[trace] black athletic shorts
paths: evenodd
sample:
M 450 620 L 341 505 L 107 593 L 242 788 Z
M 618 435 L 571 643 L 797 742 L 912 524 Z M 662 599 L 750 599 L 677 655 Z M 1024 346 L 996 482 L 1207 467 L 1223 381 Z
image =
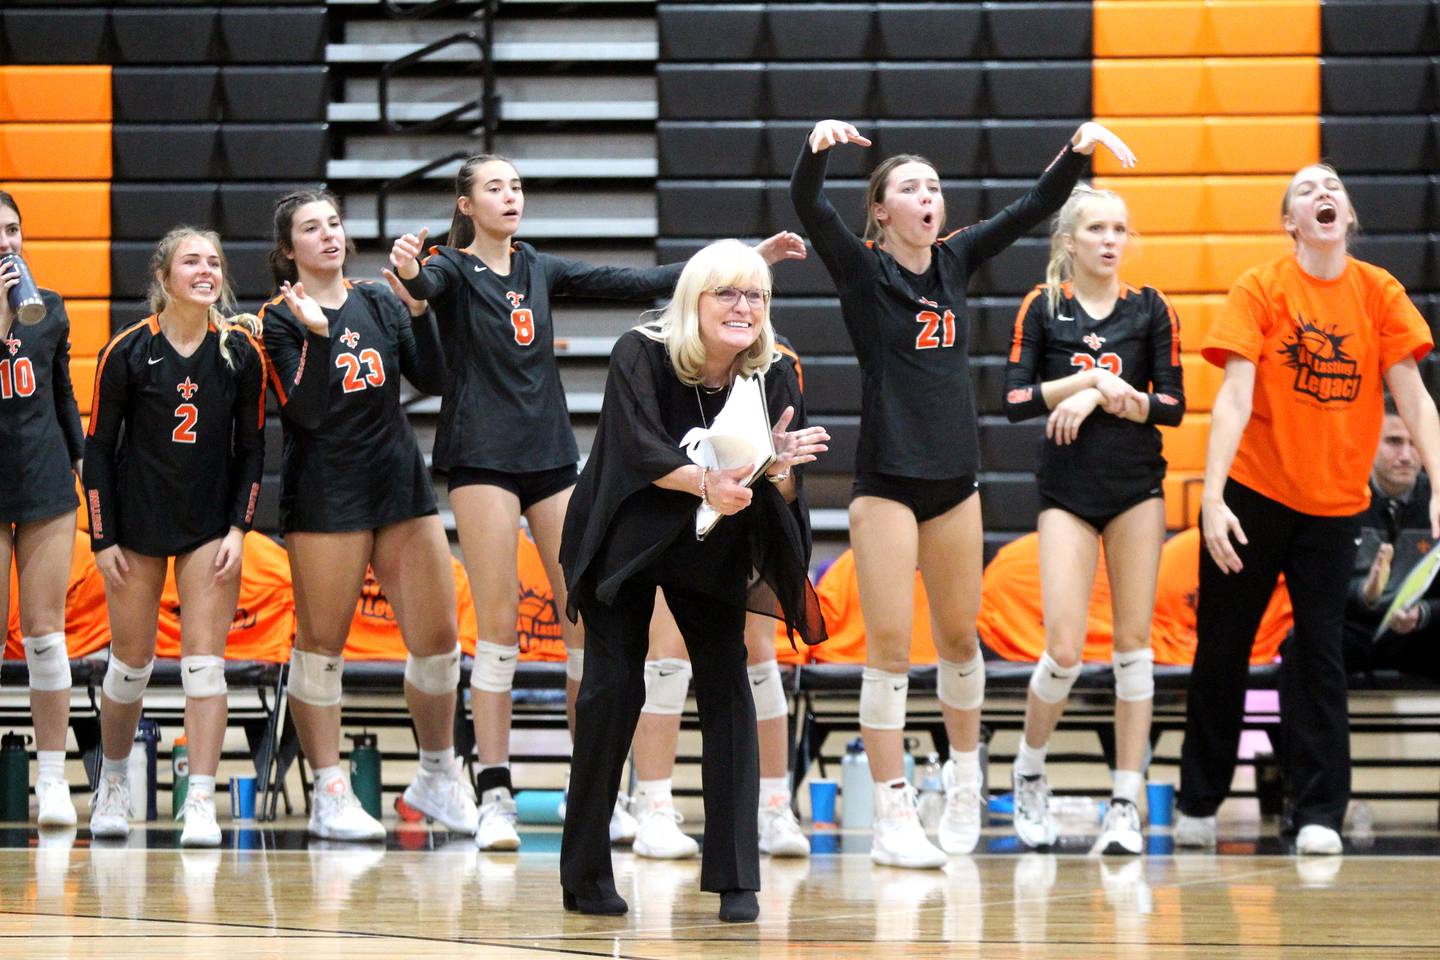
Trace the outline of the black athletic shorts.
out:
M 919 523 L 937 517 L 963 502 L 978 491 L 978 481 L 974 474 L 942 479 L 911 478 L 873 472 L 861 472 L 856 475 L 852 488 L 852 499 L 862 496 L 878 497 L 901 503 L 910 509 Z
M 1054 508 L 1062 510 L 1075 516 L 1093 528 L 1098 533 L 1102 533 L 1111 521 L 1137 505 L 1151 499 L 1161 498 L 1163 495 L 1160 489 L 1147 489 L 1123 499 L 1117 500 L 1114 506 L 1109 506 L 1105 510 L 1081 512 L 1043 493 L 1039 497 L 1041 510 Z
M 501 487 L 515 494 L 519 499 L 522 513 L 535 504 L 576 484 L 578 480 L 578 468 L 572 464 L 561 467 L 535 472 L 515 473 L 485 469 L 462 467 L 452 468 L 448 473 L 448 490 L 452 492 L 460 487 L 472 485 L 489 485 Z

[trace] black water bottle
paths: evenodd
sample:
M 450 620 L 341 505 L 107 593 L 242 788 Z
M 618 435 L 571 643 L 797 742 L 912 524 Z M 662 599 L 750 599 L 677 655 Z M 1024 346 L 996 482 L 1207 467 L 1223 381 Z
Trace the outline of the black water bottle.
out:
M 23 258 L 17 253 L 7 253 L 0 257 L 0 272 L 4 272 L 12 263 L 19 273 L 18 282 L 8 290 L 9 307 L 22 325 L 34 325 L 44 319 L 47 311 L 37 287 Z
M 25 822 L 29 815 L 29 755 L 26 736 L 16 733 L 9 733 L 0 738 L 0 822 Z

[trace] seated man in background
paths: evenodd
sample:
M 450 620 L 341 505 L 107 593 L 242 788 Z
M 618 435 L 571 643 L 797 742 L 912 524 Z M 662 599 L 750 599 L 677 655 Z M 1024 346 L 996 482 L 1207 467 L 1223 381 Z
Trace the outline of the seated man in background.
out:
M 1421 471 L 1419 456 L 1406 426 L 1397 413 L 1393 401 L 1387 396 L 1380 443 L 1376 451 L 1370 479 L 1371 504 L 1361 516 L 1361 536 L 1347 602 L 1345 625 L 1345 661 L 1350 672 L 1390 669 L 1440 679 L 1440 578 L 1430 587 L 1423 598 L 1396 616 L 1388 630 L 1377 639 L 1374 634 L 1405 578 L 1434 545 L 1429 533 L 1428 506 L 1431 488 L 1429 478 Z

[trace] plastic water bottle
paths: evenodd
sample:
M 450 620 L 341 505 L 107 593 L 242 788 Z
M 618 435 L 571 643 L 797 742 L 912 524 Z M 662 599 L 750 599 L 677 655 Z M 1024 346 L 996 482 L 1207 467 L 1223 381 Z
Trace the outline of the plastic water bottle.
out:
M 936 831 L 944 811 L 945 799 L 943 786 L 942 767 L 939 754 L 931 752 L 928 756 L 920 778 L 919 789 L 918 814 L 922 825 L 927 832 Z
M 185 735 L 176 738 L 172 747 L 172 813 L 177 819 L 183 809 L 188 793 L 188 741 Z
M 842 803 L 841 812 L 842 826 L 847 829 L 860 829 L 872 826 L 874 818 L 874 785 L 862 739 L 857 737 L 848 744 L 842 763 Z
M 160 735 L 159 728 L 154 720 L 142 717 L 138 724 L 128 763 L 128 776 L 130 788 L 131 806 L 130 814 L 132 819 L 152 821 L 158 819 L 156 773 L 158 746 Z
M 906 737 L 903 741 L 904 754 L 903 758 L 904 778 L 912 787 L 917 786 L 915 774 L 916 768 L 916 761 L 912 751 L 919 747 L 920 741 L 915 738 Z

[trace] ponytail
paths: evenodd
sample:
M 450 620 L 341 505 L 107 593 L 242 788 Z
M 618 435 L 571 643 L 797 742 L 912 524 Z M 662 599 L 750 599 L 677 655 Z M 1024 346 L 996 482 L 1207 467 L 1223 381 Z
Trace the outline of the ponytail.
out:
M 462 163 L 457 173 L 455 184 L 455 194 L 456 198 L 450 226 L 446 241 L 448 246 L 457 249 L 462 249 L 471 245 L 475 239 L 475 229 L 472 219 L 462 212 L 459 206 L 459 199 L 470 196 L 474 186 L 476 172 L 483 164 L 494 161 L 506 163 L 514 169 L 514 163 L 502 155 L 491 153 L 470 155 Z
M 219 350 L 227 368 L 234 370 L 234 361 L 228 349 L 227 340 L 230 333 L 237 329 L 257 340 L 262 335 L 262 324 L 259 317 L 250 313 L 240 313 L 232 316 L 226 321 L 217 323 Z

